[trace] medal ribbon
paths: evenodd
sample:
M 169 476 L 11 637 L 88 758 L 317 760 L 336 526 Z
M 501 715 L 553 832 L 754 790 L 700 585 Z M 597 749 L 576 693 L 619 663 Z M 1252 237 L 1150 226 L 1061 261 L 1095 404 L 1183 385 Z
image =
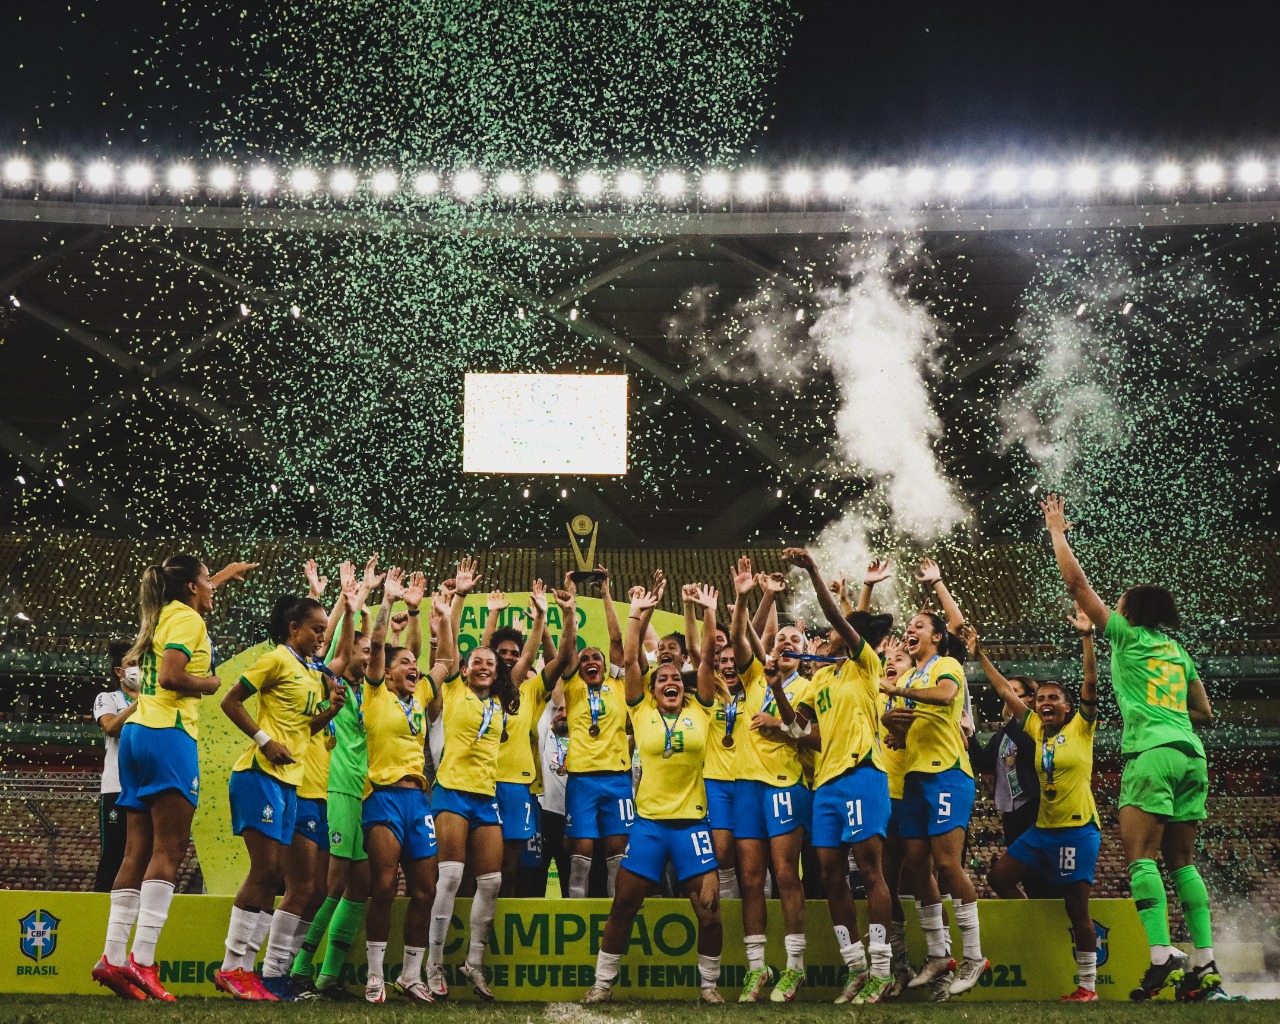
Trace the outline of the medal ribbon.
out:
M 790 651 L 783 651 L 781 656 L 801 661 L 820 663 L 828 663 L 833 664 L 849 660 L 844 656 L 835 657 L 807 654 Z
M 283 645 L 303 667 L 312 671 L 318 672 L 330 680 L 333 686 L 338 685 L 339 679 L 323 660 L 315 658 L 305 658 L 289 645 Z M 330 736 L 336 736 L 336 729 L 332 718 L 326 727 Z M 362 711 L 358 711 L 361 726 L 363 729 L 363 722 Z M 359 701 L 356 706 L 359 708 Z
M 1045 773 L 1045 785 L 1049 787 L 1054 786 L 1054 761 L 1058 735 L 1046 736 L 1042 743 L 1041 766 Z
M 739 704 L 742 698 L 742 694 L 740 693 L 733 697 L 732 701 L 726 704 L 725 709 L 725 737 L 732 737 L 736 721 L 739 711 Z
M 907 679 L 903 689 L 910 689 L 913 683 L 918 677 L 927 680 L 930 667 L 940 656 L 935 653 L 923 667 L 914 669 Z M 907 697 L 903 697 L 904 707 L 908 709 L 913 709 L 915 705 L 915 700 Z M 892 706 L 892 698 L 889 705 Z
M 679 722 L 680 715 L 678 712 L 672 719 L 672 724 L 668 727 L 666 714 L 660 711 L 659 712 L 665 732 L 664 757 L 669 757 L 673 753 L 672 740 L 674 729 L 674 724 Z
M 412 696 L 407 702 L 396 695 L 396 700 L 405 715 L 411 737 L 417 737 L 419 729 L 414 725 L 413 718 L 413 708 L 414 708 Z
M 490 727 L 494 714 L 496 699 L 492 697 L 488 697 L 483 701 L 482 720 L 476 739 L 479 740 L 483 738 Z
M 556 751 L 552 758 L 551 766 L 553 770 L 558 773 L 560 768 L 564 766 L 567 756 L 567 744 L 560 736 L 553 736 L 556 748 Z
M 602 704 L 601 687 L 592 687 L 588 686 L 587 691 L 591 721 L 591 726 L 598 730 L 598 723 L 600 715 L 602 711 Z

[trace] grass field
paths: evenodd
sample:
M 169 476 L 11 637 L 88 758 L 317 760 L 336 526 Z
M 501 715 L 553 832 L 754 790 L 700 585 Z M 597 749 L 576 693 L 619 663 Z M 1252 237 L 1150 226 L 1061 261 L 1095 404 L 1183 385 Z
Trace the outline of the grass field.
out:
M 1167 1002 L 1141 1005 L 1103 1003 L 1086 1006 L 1064 1006 L 1047 1003 L 966 1003 L 959 1001 L 940 1006 L 901 1004 L 856 1008 L 814 1004 L 702 1007 L 693 1002 L 616 1003 L 604 1009 L 579 1007 L 575 1004 L 457 1004 L 418 1008 L 396 1000 L 378 1008 L 355 1002 L 346 1004 L 244 1005 L 221 999 L 185 999 L 174 1005 L 130 1004 L 99 997 L 6 996 L 0 1003 L 0 1022 L 19 1024 L 220 1024 L 231 1021 L 259 1024 L 283 1020 L 327 1024 L 396 1024 L 428 1017 L 443 1024 L 681 1024 L 706 1017 L 749 1024 L 784 1021 L 788 1024 L 833 1024 L 851 1019 L 869 1024 L 941 1024 L 942 1015 L 953 1021 L 958 1015 L 966 1024 L 1018 1024 L 1031 1018 L 1037 1024 L 1064 1024 L 1069 1021 L 1091 1024 L 1140 1024 L 1175 1021 L 1179 1024 L 1270 1024 L 1278 1019 L 1276 1002 L 1198 1004 L 1187 1006 Z

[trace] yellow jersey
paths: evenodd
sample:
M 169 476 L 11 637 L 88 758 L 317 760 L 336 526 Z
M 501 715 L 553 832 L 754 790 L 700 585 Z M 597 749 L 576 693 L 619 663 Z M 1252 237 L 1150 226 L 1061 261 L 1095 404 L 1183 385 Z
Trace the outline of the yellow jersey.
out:
M 955 658 L 934 656 L 924 667 L 914 670 L 900 686 L 905 689 L 924 689 L 937 686 L 942 679 L 951 679 L 958 687 L 955 699 L 947 706 L 933 705 L 914 701 L 907 695 L 904 703 L 915 712 L 914 720 L 907 734 L 906 771 L 935 774 L 957 767 L 972 778 L 973 773 L 961 727 L 966 681 L 962 666 Z
M 492 797 L 496 792 L 496 775 L 502 728 L 503 710 L 497 696 L 479 697 L 460 676 L 454 676 L 443 684 L 441 691 L 443 700 L 442 715 L 445 736 L 443 752 L 436 776 L 436 783 L 448 789 Z
M 327 728 L 323 728 L 311 736 L 303 761 L 303 778 L 298 787 L 297 797 L 301 799 L 327 800 L 329 775 L 330 756 L 336 742 L 335 738 Z
M 161 610 L 150 650 L 143 652 L 140 658 L 140 692 L 137 709 L 128 721 L 154 729 L 181 728 L 194 739 L 198 739 L 199 695 L 183 696 L 160 686 L 158 680 L 159 667 L 165 650 L 171 649 L 183 652 L 189 658 L 185 672 L 196 677 L 207 677 L 210 673 L 212 649 L 204 619 L 193 609 L 180 601 L 171 601 Z
M 880 753 L 878 696 L 882 665 L 876 652 L 864 641 L 857 653 L 846 658 L 845 662 L 822 669 L 812 680 L 815 711 L 822 738 L 815 778 L 815 786 L 821 786 L 866 761 L 881 769 L 885 767 Z
M 627 710 L 624 680 L 604 678 L 599 688 L 589 688 L 580 673 L 576 672 L 564 680 L 563 687 L 567 720 L 571 741 L 566 767 L 570 774 L 597 772 L 621 772 L 630 770 L 631 761 L 626 731 Z M 593 709 L 598 734 L 592 737 Z
M 515 716 L 502 711 L 499 753 L 495 781 L 503 783 L 518 783 L 532 785 L 538 777 L 538 770 L 535 746 L 537 723 L 550 697 L 542 677 L 539 673 L 520 685 L 520 706 Z
M 425 706 L 434 695 L 434 683 L 429 675 L 423 675 L 410 698 L 403 700 L 383 684 L 363 683 L 362 707 L 368 754 L 368 771 L 363 791 L 365 799 L 377 788 L 389 787 L 405 778 L 415 779 L 424 791 L 427 786 L 425 767 L 426 718 Z M 424 701 L 423 686 L 424 682 L 428 691 Z
M 1021 723 L 1022 730 L 1037 744 L 1036 768 L 1040 783 L 1041 797 L 1036 823 L 1037 827 L 1051 829 L 1070 828 L 1088 824 L 1099 825 L 1096 804 L 1091 789 L 1093 766 L 1093 744 L 1097 720 L 1089 720 L 1078 712 L 1053 736 L 1046 735 L 1043 721 L 1035 712 L 1028 710 Z
M 881 734 L 880 753 L 882 765 L 887 774 L 891 799 L 903 800 L 907 758 L 906 750 L 889 747 L 883 740 L 886 731 L 877 719 L 876 727 Z M 882 715 L 892 702 L 893 698 L 881 691 L 877 704 L 878 713 Z
M 785 735 L 781 729 L 750 729 L 751 718 L 761 711 L 776 716 L 778 709 L 760 662 L 754 659 L 740 674 L 744 696 L 741 713 L 744 717 L 739 728 L 743 730 L 740 741 L 735 743 L 737 754 L 735 765 L 736 778 L 746 781 L 758 781 L 776 787 L 789 787 L 802 779 L 803 771 L 795 741 Z M 787 680 L 784 690 L 793 707 L 812 706 L 811 681 L 797 674 Z
M 707 816 L 707 802 L 703 771 L 712 719 L 712 709 L 701 704 L 696 697 L 689 698 L 675 716 L 668 716 L 661 711 L 653 694 L 647 690 L 640 701 L 629 709 L 637 751 L 640 758 L 642 773 L 635 800 L 637 815 L 652 820 L 685 820 L 700 821 Z M 669 747 L 671 756 L 663 756 Z
M 294 764 L 276 765 L 265 758 L 257 744 L 252 742 L 233 765 L 232 771 L 258 769 L 274 777 L 284 784 L 296 787 L 302 782 L 307 749 L 312 740 L 311 723 L 327 693 L 327 685 L 322 673 L 303 664 L 288 647 L 281 645 L 261 656 L 238 680 L 258 696 L 256 719 L 258 728 L 286 747 L 294 758 Z
M 704 765 L 704 778 L 719 781 L 734 781 L 736 777 L 736 747 L 743 739 L 749 726 L 749 716 L 743 716 L 744 705 L 741 691 L 727 703 L 718 696 L 712 708 L 712 718 Z M 733 740 L 733 745 L 726 747 L 724 742 L 726 735 Z

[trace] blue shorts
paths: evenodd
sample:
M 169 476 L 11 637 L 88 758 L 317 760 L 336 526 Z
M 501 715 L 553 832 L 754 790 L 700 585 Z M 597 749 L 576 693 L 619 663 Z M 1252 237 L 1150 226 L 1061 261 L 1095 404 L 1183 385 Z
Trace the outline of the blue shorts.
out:
M 901 806 L 903 802 L 901 798 L 894 798 L 890 797 L 890 811 L 886 831 L 886 838 L 895 838 L 901 835 L 900 828 L 902 811 Z
M 1082 882 L 1093 883 L 1101 838 L 1100 830 L 1096 825 L 1088 824 L 1067 828 L 1050 828 L 1032 827 L 1017 838 L 1007 851 L 1008 856 L 1033 869 L 1046 881 L 1060 885 Z
M 199 765 L 196 741 L 181 728 L 154 729 L 130 721 L 122 728 L 118 750 L 118 762 L 121 791 L 116 803 L 117 807 L 139 811 L 147 809 L 151 799 L 168 790 L 177 790 L 196 807 L 199 795 Z
M 452 790 L 437 784 L 433 791 L 431 801 L 431 811 L 435 816 L 443 812 L 451 812 L 467 819 L 471 830 L 486 825 L 502 825 L 503 820 L 496 797 L 488 797 L 478 794 Z
M 498 782 L 496 789 L 496 798 L 503 837 L 503 841 L 516 841 L 525 842 L 531 838 L 537 830 L 538 819 L 536 811 L 537 801 L 531 794 L 529 785 L 524 783 L 508 783 Z
M 402 855 L 410 860 L 418 860 L 437 855 L 437 846 L 435 824 L 429 800 L 425 792 L 415 788 L 389 787 L 374 790 L 362 803 L 362 823 L 367 849 L 369 832 L 375 825 L 383 825 L 389 828 L 401 845 Z
M 326 801 L 299 797 L 296 802 L 296 812 L 294 829 L 295 833 L 314 843 L 321 849 L 327 851 L 329 847 L 329 837 Z
M 976 795 L 975 780 L 960 769 L 954 768 L 938 773 L 909 772 L 905 778 L 904 793 L 899 822 L 899 833 L 904 838 L 921 838 L 944 835 L 956 829 L 967 829 Z
M 541 867 L 543 862 L 543 838 L 539 828 L 525 843 L 521 849 L 518 866 L 537 868 Z M 540 824 L 541 806 L 535 798 L 534 803 L 534 820 Z
M 735 782 L 722 780 L 705 780 L 707 797 L 708 813 L 708 822 L 713 830 L 732 830 L 734 826 L 733 805 Z
M 888 780 L 886 773 L 872 765 L 863 765 L 819 786 L 813 795 L 812 828 L 812 846 L 820 848 L 837 848 L 843 845 L 860 843 L 876 836 L 883 838 L 887 835 L 890 807 Z
M 734 783 L 733 808 L 733 830 L 735 839 L 768 839 L 787 834 L 798 828 L 810 829 L 813 795 L 801 781 L 787 787 L 776 787 L 757 781 L 738 780 Z
M 591 839 L 628 834 L 635 819 L 632 782 L 630 772 L 610 772 L 595 774 L 569 774 L 566 781 L 566 810 L 565 837 L 575 839 Z
M 630 830 L 627 848 L 621 866 L 631 872 L 654 883 L 661 883 L 667 862 L 671 862 L 679 882 L 718 870 L 709 824 L 706 820 L 696 823 L 665 822 L 638 817 Z
M 229 782 L 231 818 L 234 834 L 238 836 L 248 829 L 253 829 L 284 845 L 291 845 L 295 827 L 297 806 L 296 787 L 287 785 L 265 772 L 254 769 L 232 771 Z

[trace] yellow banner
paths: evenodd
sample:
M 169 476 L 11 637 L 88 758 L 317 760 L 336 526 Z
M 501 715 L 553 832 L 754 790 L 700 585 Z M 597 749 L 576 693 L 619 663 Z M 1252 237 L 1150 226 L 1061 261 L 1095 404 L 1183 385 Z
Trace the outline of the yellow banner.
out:
M 497 1000 L 546 1002 L 576 1000 L 594 982 L 594 965 L 609 908 L 606 900 L 500 900 L 487 959 Z M 106 994 L 88 975 L 101 954 L 110 902 L 107 894 L 0 891 L 0 920 L 18 931 L 0 965 L 0 992 L 62 994 Z M 1075 967 L 1068 921 L 1060 902 L 982 901 L 980 911 L 984 952 L 993 965 L 966 1000 L 1054 1000 L 1075 988 Z M 616 999 L 693 999 L 698 991 L 696 921 L 685 900 L 648 900 L 636 920 L 615 991 Z M 158 948 L 162 981 L 178 996 L 215 996 L 211 975 L 220 967 L 232 899 L 227 896 L 177 896 Z M 1099 937 L 1098 992 L 1102 999 L 1124 1000 L 1147 966 L 1146 940 L 1131 900 L 1095 900 L 1091 906 Z M 802 1001 L 828 1002 L 840 992 L 845 974 L 824 902 L 807 904 L 807 984 L 799 996 Z M 720 984 L 727 998 L 741 988 L 746 968 L 738 901 L 724 903 L 724 952 Z M 445 949 L 452 1000 L 475 998 L 455 970 L 467 953 L 469 900 L 458 900 Z M 385 968 L 388 979 L 398 975 L 405 900 L 396 901 Z M 785 962 L 780 908 L 770 902 L 767 961 L 777 966 Z M 362 987 L 367 977 L 362 933 L 355 940 L 343 981 L 350 988 Z M 926 949 L 911 911 L 907 938 L 914 963 L 921 963 Z M 905 996 L 907 1002 L 927 999 L 927 990 Z M 953 949 L 960 951 L 960 935 L 953 927 Z

